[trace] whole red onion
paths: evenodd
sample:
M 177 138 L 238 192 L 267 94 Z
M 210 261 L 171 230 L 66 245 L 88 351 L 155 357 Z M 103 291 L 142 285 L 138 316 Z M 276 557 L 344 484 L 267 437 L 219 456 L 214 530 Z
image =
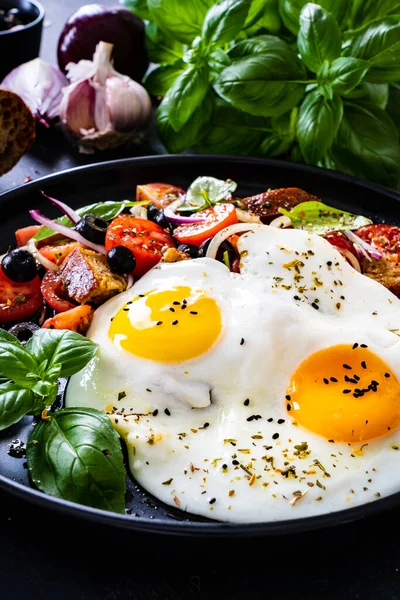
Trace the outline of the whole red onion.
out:
M 128 76 L 135 81 L 141 81 L 149 65 L 145 44 L 144 24 L 141 19 L 128 10 L 120 7 L 109 7 L 98 4 L 89 4 L 81 7 L 68 19 L 61 33 L 58 44 L 58 62 L 61 70 L 65 73 L 67 63 L 78 63 L 81 59 L 92 60 L 97 44 L 102 41 L 114 44 L 113 60 L 115 69 L 119 72 Z

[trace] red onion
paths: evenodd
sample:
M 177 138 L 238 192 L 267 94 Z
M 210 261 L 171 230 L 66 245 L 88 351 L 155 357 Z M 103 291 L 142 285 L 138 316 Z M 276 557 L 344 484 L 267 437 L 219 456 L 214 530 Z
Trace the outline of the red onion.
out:
M 110 43 L 114 45 L 114 66 L 117 71 L 128 76 L 135 81 L 141 81 L 149 65 L 145 43 L 144 23 L 141 19 L 128 10 L 118 6 L 109 7 L 98 4 L 89 4 L 81 7 L 69 18 L 63 29 L 58 42 L 58 62 L 62 71 L 66 72 L 67 63 L 78 63 L 81 59 L 92 60 L 97 44 L 101 41 Z
M 83 245 L 101 254 L 105 254 L 105 250 L 104 246 L 93 243 L 88 240 L 81 235 L 75 230 L 60 224 L 48 218 L 43 215 L 37 210 L 29 210 L 30 214 L 33 219 L 40 224 L 45 225 L 68 238 L 73 239 L 79 242 Z
M 41 190 L 42 195 L 49 200 L 52 204 L 56 206 L 69 218 L 71 222 L 75 225 L 81 220 L 81 218 L 74 210 L 64 203 L 59 200 L 56 199 L 51 197 L 46 194 Z
M 364 251 L 371 257 L 379 261 L 382 257 L 382 254 L 377 251 L 375 247 L 368 243 L 364 241 L 361 237 L 357 236 L 354 232 L 350 231 L 344 231 L 344 233 L 353 244 L 355 245 L 356 249 L 360 249 Z M 365 256 L 364 252 L 361 253 L 366 257 Z
M 53 119 L 59 116 L 59 110 L 62 97 L 62 89 L 68 85 L 68 81 L 61 71 L 56 67 L 47 63 L 39 57 L 15 68 L 5 78 L 1 84 L 2 87 L 12 91 L 20 96 L 30 108 L 32 112 L 40 123 L 47 127 Z
M 173 202 L 169 205 L 163 209 L 165 217 L 172 223 L 183 224 L 198 223 L 206 221 L 204 218 L 193 215 L 186 217 L 178 215 L 173 210 L 178 207 L 182 202 L 182 200 L 178 200 Z

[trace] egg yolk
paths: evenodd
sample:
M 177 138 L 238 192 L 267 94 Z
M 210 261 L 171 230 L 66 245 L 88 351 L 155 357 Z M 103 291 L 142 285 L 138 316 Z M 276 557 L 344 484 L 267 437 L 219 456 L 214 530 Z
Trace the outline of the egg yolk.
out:
M 118 311 L 112 320 L 109 332 L 110 338 L 124 349 L 142 358 L 160 362 L 180 362 L 199 356 L 209 350 L 219 337 L 222 329 L 222 323 L 220 309 L 215 300 L 207 296 L 203 290 L 196 290 L 183 286 L 178 286 L 172 289 L 163 291 L 150 291 L 134 298 Z
M 315 353 L 302 362 L 292 377 L 287 393 L 287 410 L 301 426 L 334 441 L 355 442 L 377 438 L 400 425 L 400 387 L 397 378 L 382 360 L 363 345 L 354 344 L 354 346 L 344 344 L 328 348 Z

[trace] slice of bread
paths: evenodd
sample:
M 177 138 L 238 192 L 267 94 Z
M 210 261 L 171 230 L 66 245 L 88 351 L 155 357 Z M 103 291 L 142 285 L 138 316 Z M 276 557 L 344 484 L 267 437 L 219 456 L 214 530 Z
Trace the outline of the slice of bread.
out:
M 31 111 L 21 98 L 15 93 L 5 89 L 0 88 L 0 176 L 11 170 L 20 159 L 30 148 L 35 140 L 36 132 L 36 121 Z

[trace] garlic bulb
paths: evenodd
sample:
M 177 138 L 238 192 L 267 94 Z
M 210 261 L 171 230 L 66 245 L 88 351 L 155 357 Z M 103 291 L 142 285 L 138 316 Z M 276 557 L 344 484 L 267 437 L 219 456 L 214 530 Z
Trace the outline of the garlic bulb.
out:
M 150 97 L 142 86 L 128 77 L 117 72 L 112 65 L 111 58 L 113 45 L 101 41 L 97 46 L 92 61 L 85 60 L 67 64 L 67 75 L 71 84 L 63 90 L 63 97 L 60 108 L 60 117 L 65 131 L 77 139 L 81 152 L 90 152 L 112 148 L 131 143 L 140 143 L 144 136 L 146 126 L 150 118 L 152 109 Z

